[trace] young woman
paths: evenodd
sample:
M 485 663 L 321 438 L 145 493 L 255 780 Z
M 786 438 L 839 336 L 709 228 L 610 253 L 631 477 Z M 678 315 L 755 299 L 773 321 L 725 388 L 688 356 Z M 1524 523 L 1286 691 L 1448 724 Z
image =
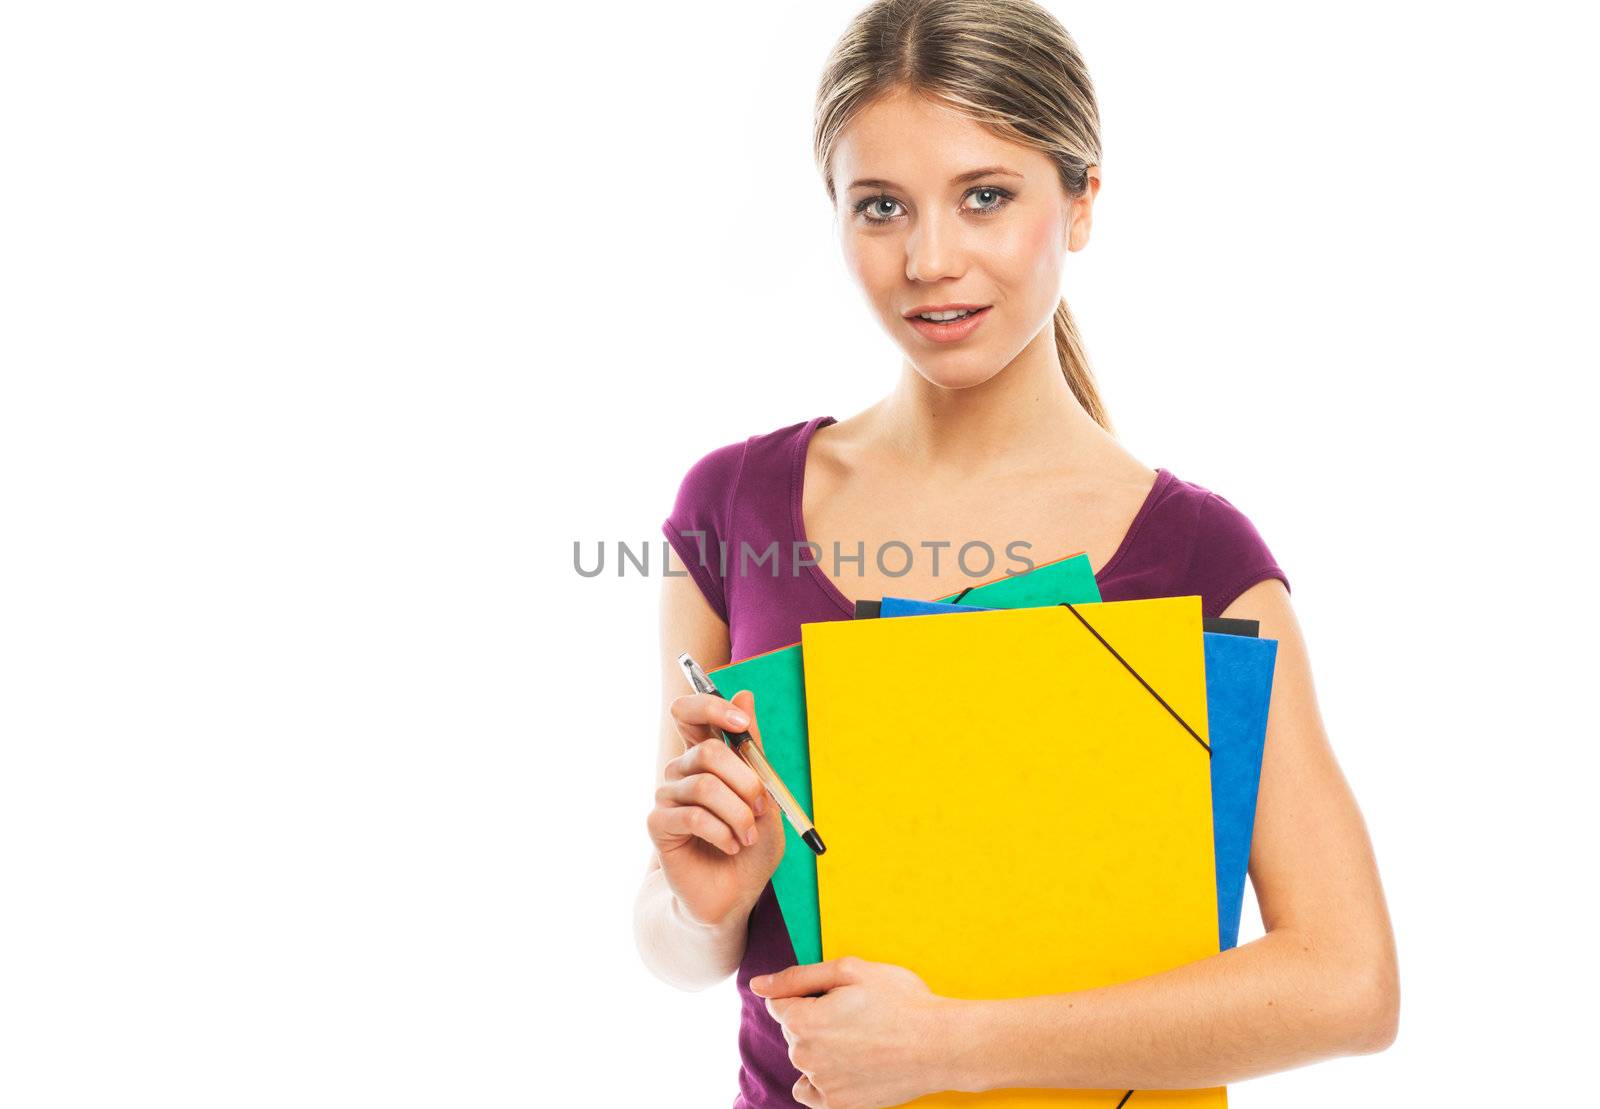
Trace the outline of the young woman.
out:
M 1086 246 L 1099 179 L 1098 113 L 1090 80 L 1074 43 L 1053 17 L 1026 0 L 882 0 L 860 13 L 834 50 L 819 89 L 814 147 L 850 267 L 876 316 L 905 353 L 898 379 L 883 400 L 845 420 L 819 416 L 712 450 L 688 471 L 664 530 L 677 556 L 662 589 L 663 718 L 655 805 L 646 822 L 655 848 L 634 921 L 644 960 L 663 979 L 694 990 L 736 971 L 742 1007 L 740 1105 L 891 1106 L 933 1091 L 1029 1087 L 1146 1089 L 1211 1087 L 1328 1057 L 1383 1049 L 1396 1035 L 1397 957 L 1365 824 L 1325 737 L 1286 578 L 1250 521 L 1224 497 L 1132 457 L 1112 434 L 1059 283 L 1066 253 Z M 1003 553 L 1020 540 L 1034 563 L 1085 550 L 1105 600 L 1200 594 L 1205 615 L 1253 618 L 1279 646 L 1250 867 L 1267 934 L 1236 949 L 1147 978 L 1077 993 L 997 1000 L 936 997 L 912 969 L 850 958 L 797 967 L 770 881 L 783 847 L 782 818 L 749 769 L 712 732 L 760 726 L 751 697 L 684 696 L 674 656 L 686 649 L 708 667 L 799 641 L 802 622 L 851 618 L 853 598 L 942 596 L 978 582 L 955 565 L 954 552 L 973 539 Z M 741 544 L 758 554 L 775 541 L 785 558 L 795 544 L 813 544 L 817 565 L 739 568 Z M 922 553 L 903 576 L 904 556 L 875 557 L 894 540 Z

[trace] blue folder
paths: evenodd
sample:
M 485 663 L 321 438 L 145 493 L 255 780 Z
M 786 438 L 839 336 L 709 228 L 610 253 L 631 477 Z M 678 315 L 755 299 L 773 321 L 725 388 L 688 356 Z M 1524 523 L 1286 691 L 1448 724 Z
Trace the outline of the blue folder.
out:
M 1278 641 L 1205 631 L 1204 646 L 1211 766 L 1214 838 L 1220 950 L 1227 950 L 1237 945 Z M 989 610 L 978 606 L 886 597 L 881 599 L 881 618 Z

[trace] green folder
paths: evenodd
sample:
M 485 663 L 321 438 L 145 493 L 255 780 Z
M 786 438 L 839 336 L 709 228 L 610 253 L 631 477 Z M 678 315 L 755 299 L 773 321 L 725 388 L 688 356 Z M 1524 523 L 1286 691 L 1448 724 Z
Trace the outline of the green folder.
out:
M 813 813 L 802 655 L 799 642 L 709 671 L 722 695 L 731 699 L 738 690 L 751 690 L 765 756 L 807 814 Z M 937 599 L 1005 609 L 1072 603 L 1090 603 L 1102 600 L 1086 554 L 1077 554 Z M 771 882 L 799 965 L 822 961 L 815 855 L 784 818 L 785 851 Z M 826 828 L 817 829 L 826 842 Z

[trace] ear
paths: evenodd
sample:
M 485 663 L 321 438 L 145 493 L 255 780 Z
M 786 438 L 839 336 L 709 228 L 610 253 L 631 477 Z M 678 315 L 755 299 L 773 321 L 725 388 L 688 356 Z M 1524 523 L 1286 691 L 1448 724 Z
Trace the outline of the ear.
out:
M 1071 200 L 1069 210 L 1068 251 L 1076 251 L 1083 249 L 1088 243 L 1092 226 L 1092 206 L 1100 186 L 1100 170 L 1098 166 L 1089 166 L 1086 170 L 1086 190 L 1084 194 Z

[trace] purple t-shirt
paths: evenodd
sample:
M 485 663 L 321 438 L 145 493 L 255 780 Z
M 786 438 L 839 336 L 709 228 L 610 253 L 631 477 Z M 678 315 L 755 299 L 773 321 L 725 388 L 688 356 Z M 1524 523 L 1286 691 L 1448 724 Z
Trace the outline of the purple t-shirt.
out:
M 728 623 L 733 661 L 799 642 L 803 623 L 853 618 L 853 606 L 822 567 L 792 553 L 804 539 L 801 497 L 807 446 L 815 428 L 836 422 L 833 417 L 818 417 L 712 450 L 688 469 L 663 531 L 714 610 Z M 1217 616 L 1245 590 L 1268 577 L 1289 583 L 1252 523 L 1225 498 L 1158 468 L 1158 478 L 1115 553 L 1095 576 L 1104 601 L 1200 594 L 1204 617 Z M 743 1010 L 739 1038 L 741 1066 L 735 1109 L 798 1107 L 791 1090 L 800 1076 L 791 1063 L 781 1029 L 749 986 L 750 978 L 795 965 L 796 958 L 770 881 L 750 914 L 746 948 L 736 979 Z M 752 551 L 745 574 L 738 573 L 741 543 Z M 1060 552 L 1024 552 L 1036 563 L 1058 557 Z M 755 562 L 776 541 L 778 558 Z M 1019 564 L 1001 561 L 994 578 Z

